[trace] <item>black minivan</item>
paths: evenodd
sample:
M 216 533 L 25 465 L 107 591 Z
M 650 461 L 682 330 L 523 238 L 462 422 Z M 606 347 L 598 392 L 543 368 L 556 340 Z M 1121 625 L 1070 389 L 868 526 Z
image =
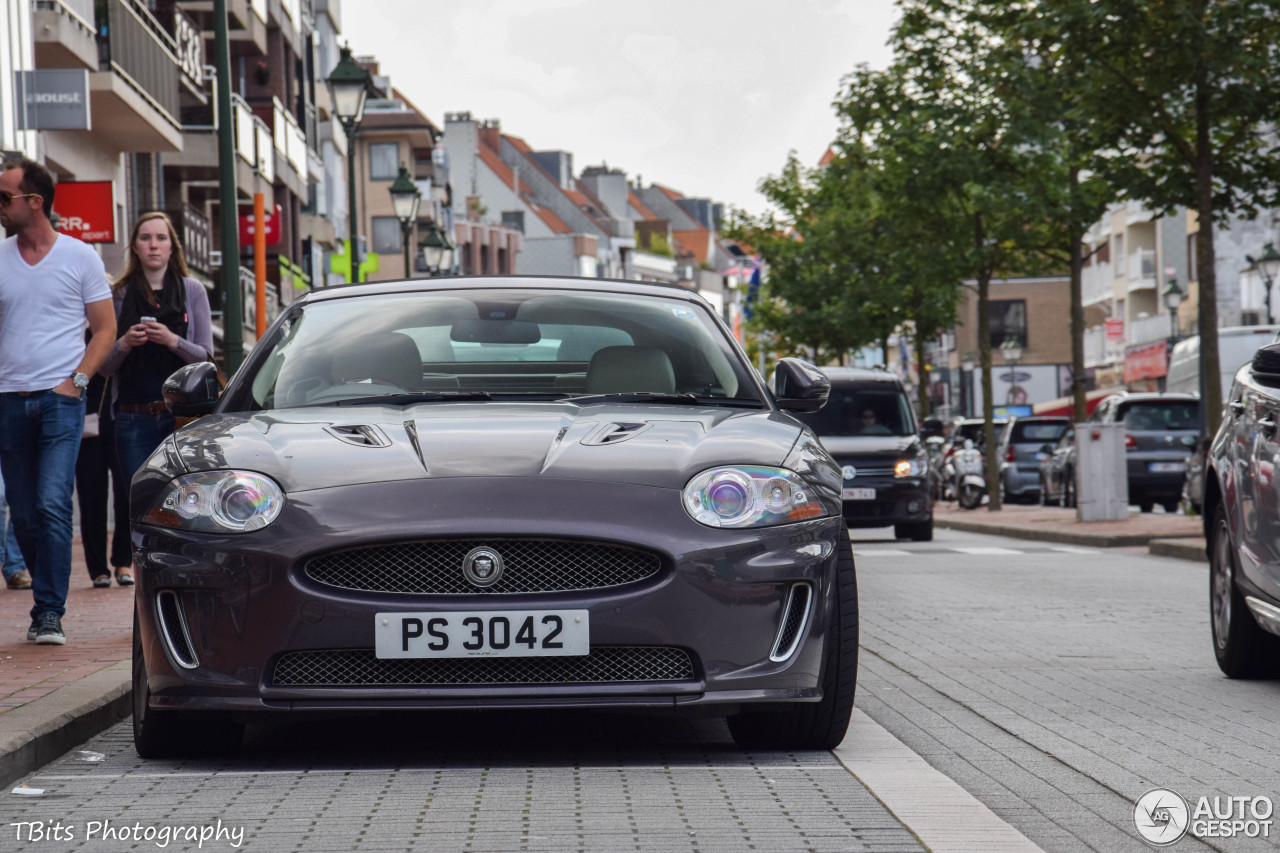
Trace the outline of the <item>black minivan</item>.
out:
M 906 390 L 896 376 L 883 369 L 821 368 L 832 384 L 827 404 L 819 412 L 795 415 L 809 425 L 843 470 L 843 516 L 850 527 L 869 528 L 893 526 L 896 538 L 930 542 L 933 530 L 933 502 L 928 477 L 928 458 Z

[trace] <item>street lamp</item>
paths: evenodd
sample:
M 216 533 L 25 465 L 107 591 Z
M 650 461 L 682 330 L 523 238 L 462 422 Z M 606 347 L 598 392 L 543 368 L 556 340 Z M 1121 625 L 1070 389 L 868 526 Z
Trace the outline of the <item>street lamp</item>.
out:
M 410 236 L 418 215 L 418 211 L 421 199 L 421 192 L 413 180 L 405 165 L 401 163 L 398 176 L 389 189 L 395 214 L 401 226 L 404 255 L 405 278 L 411 278 L 411 265 Z
M 1010 365 L 1010 388 L 1007 393 L 1006 404 L 1014 404 L 1014 390 L 1016 386 L 1017 375 L 1016 366 L 1022 354 L 1022 349 L 1016 338 L 1010 334 L 1001 345 L 1000 349 L 1006 363 Z
M 349 242 L 348 248 L 352 283 L 360 280 L 358 264 L 355 256 L 358 239 L 358 228 L 356 208 L 355 138 L 362 120 L 367 97 L 372 89 L 372 79 L 367 69 L 355 61 L 347 44 L 340 49 L 340 60 L 326 82 L 330 92 L 334 113 L 340 121 L 348 140 Z
M 1170 339 L 1177 339 L 1177 314 L 1179 307 L 1186 297 L 1178 285 L 1176 277 L 1169 275 L 1167 279 L 1167 286 L 1162 295 L 1170 316 L 1171 330 Z M 1280 261 L 1280 256 L 1276 259 Z
M 1263 253 L 1258 259 L 1246 254 L 1246 260 L 1260 271 L 1265 281 L 1265 290 L 1264 297 L 1266 309 L 1267 323 L 1270 324 L 1274 322 L 1272 316 L 1272 283 L 1280 272 L 1280 255 L 1269 241 L 1265 244 Z
M 966 416 L 973 417 L 973 392 L 972 385 L 975 360 L 972 352 L 965 352 L 962 356 L 960 362 L 962 374 L 962 406 Z
M 447 236 L 433 221 L 429 229 L 422 239 L 422 250 L 424 261 L 431 275 L 436 275 L 442 272 L 447 272 L 452 269 L 455 248 Z

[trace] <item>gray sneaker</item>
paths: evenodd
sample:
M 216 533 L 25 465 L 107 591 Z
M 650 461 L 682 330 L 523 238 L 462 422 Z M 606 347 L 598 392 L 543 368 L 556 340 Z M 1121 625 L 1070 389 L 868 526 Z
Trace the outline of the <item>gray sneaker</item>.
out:
M 62 645 L 66 644 L 66 637 L 62 629 L 59 617 L 52 613 L 46 612 L 37 617 L 35 628 L 35 635 L 34 639 L 37 644 L 51 644 Z
M 39 618 L 35 618 L 29 627 L 26 635 L 27 641 L 35 641 L 38 632 L 39 622 Z

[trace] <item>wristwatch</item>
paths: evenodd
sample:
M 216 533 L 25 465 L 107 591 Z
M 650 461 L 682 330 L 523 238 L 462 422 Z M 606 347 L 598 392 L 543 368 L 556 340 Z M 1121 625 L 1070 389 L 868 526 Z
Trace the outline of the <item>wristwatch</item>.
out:
M 77 372 L 72 372 L 71 377 L 74 387 L 80 390 L 84 390 L 89 385 L 89 377 L 85 374 Z

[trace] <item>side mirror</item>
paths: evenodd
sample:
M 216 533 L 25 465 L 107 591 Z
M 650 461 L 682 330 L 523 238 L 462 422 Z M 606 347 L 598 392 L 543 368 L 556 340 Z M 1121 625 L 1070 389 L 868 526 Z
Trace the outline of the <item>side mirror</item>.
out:
M 1271 386 L 1280 386 L 1280 344 L 1273 343 L 1263 346 L 1256 351 L 1251 362 L 1251 373 L 1258 382 Z
M 774 372 L 773 389 L 779 407 L 786 411 L 808 413 L 819 411 L 827 402 L 831 389 L 830 381 L 815 365 L 800 359 L 788 357 L 780 359 Z
M 218 379 L 217 366 L 210 362 L 201 362 L 186 365 L 173 373 L 164 381 L 162 388 L 162 396 L 169 410 L 177 417 L 197 417 L 211 413 L 215 407 L 221 390 Z

